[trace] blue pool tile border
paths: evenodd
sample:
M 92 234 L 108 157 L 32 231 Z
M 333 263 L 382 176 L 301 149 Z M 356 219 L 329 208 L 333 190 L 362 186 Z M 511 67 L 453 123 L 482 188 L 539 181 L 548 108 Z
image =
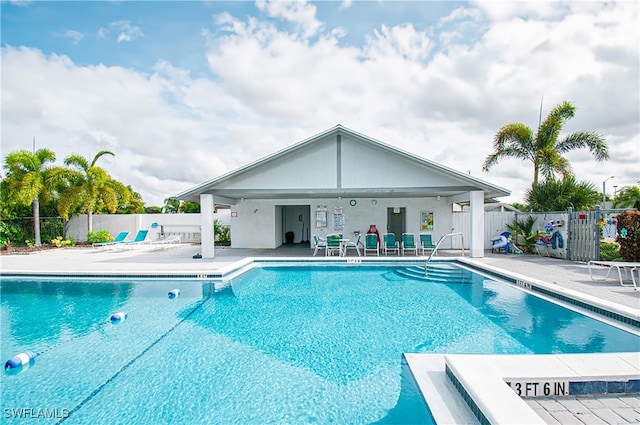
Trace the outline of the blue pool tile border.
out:
M 446 375 L 460 394 L 473 413 L 479 421 L 481 425 L 491 425 L 490 421 L 487 418 L 464 387 L 462 384 L 451 370 L 448 365 L 445 364 L 445 371 Z

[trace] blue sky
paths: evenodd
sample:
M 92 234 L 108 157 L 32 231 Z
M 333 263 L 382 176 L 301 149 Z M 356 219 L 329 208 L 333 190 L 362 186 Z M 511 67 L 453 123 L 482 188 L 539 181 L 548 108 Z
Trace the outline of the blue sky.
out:
M 172 2 L 166 1 L 60 2 L 54 1 L 2 2 L 2 153 L 30 147 L 35 136 L 38 146 L 53 149 L 60 161 L 72 152 L 91 157 L 101 149 L 111 149 L 117 156 L 102 163 L 112 175 L 141 193 L 147 205 L 162 205 L 163 199 L 339 124 L 513 191 L 508 201 L 520 201 L 533 175 L 531 164 L 515 160 L 505 161 L 486 173 L 481 171 L 482 160 L 492 151 L 492 136 L 507 122 L 523 122 L 535 129 L 542 97 L 544 113 L 565 99 L 579 108 L 564 130 L 596 130 L 608 139 L 612 157 L 607 163 L 596 163 L 586 150 L 568 155 L 578 179 L 592 182 L 598 188 L 610 174 L 609 188 L 634 184 L 640 179 L 640 85 L 638 5 L 635 1 L 604 2 L 446 1 L 352 1 L 290 2 L 261 0 L 253 2 Z

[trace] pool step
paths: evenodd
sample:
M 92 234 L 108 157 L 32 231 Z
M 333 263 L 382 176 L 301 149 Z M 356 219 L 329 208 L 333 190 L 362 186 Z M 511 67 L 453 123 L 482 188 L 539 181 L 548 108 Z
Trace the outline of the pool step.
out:
M 425 274 L 424 268 L 420 266 L 413 266 L 396 269 L 395 273 L 404 277 L 431 282 L 450 283 L 471 283 L 472 279 L 472 275 L 470 271 L 458 267 L 446 265 L 438 265 L 430 264 L 427 269 L 427 273 Z

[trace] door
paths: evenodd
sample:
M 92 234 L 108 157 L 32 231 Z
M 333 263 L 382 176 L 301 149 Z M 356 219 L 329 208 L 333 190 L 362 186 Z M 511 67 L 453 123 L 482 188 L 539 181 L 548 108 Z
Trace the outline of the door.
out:
M 387 209 L 387 233 L 394 233 L 396 241 L 400 242 L 402 237 L 402 233 L 404 233 L 406 228 L 405 224 L 405 220 L 406 210 L 404 207 L 391 207 Z

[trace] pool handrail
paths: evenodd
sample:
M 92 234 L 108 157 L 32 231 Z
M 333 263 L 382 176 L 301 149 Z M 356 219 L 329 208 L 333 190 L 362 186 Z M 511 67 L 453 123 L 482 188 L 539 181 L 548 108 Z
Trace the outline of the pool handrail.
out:
M 427 272 L 428 265 L 432 258 L 435 254 L 438 248 L 443 241 L 448 237 L 459 235 L 461 236 L 461 256 L 465 257 L 464 256 L 464 238 L 463 233 L 459 232 L 455 232 L 453 233 L 449 233 L 444 235 L 439 239 L 434 248 L 430 254 L 424 265 L 425 274 L 426 276 Z

